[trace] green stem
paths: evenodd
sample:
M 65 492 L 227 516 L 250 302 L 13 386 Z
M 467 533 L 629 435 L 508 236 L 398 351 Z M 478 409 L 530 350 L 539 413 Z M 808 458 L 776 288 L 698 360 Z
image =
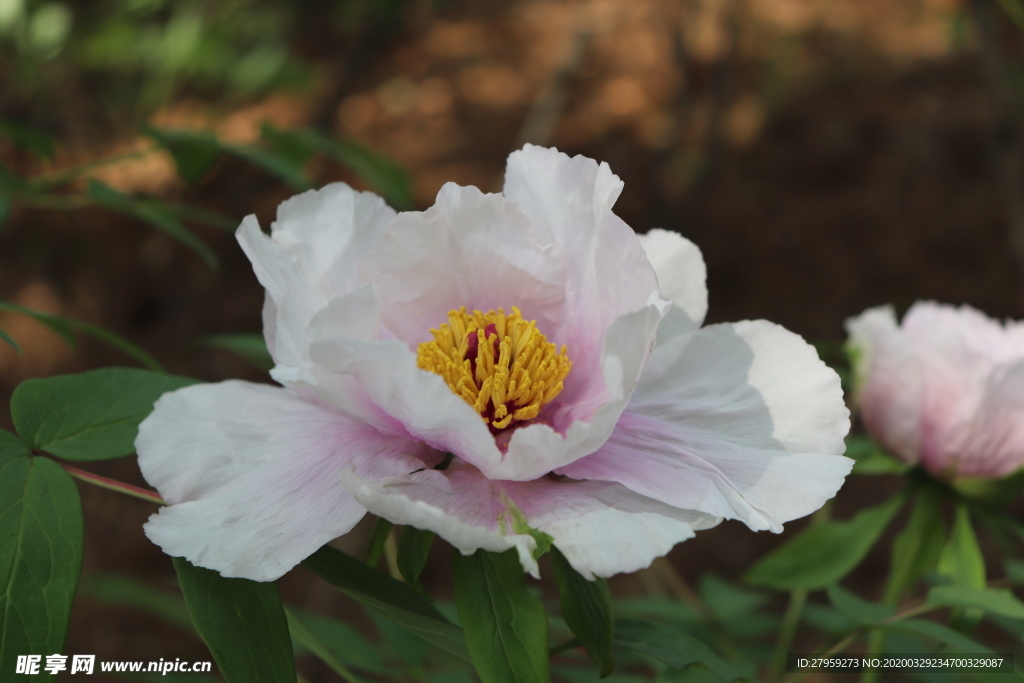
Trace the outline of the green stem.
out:
M 786 657 L 799 623 L 808 593 L 807 589 L 797 589 L 790 592 L 790 598 L 788 606 L 781 623 L 779 633 L 773 653 L 769 668 L 767 681 L 775 681 L 784 674 L 786 666 Z
M 162 505 L 167 504 L 160 495 L 156 492 L 82 470 L 63 463 L 59 464 L 74 478 L 101 488 L 119 492 L 126 495 Z

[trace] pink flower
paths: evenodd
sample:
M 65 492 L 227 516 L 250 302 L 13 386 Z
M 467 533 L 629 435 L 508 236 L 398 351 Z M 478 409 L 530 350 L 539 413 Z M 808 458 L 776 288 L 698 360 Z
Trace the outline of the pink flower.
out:
M 377 197 L 338 183 L 285 201 L 268 237 L 250 215 L 237 235 L 267 293 L 263 326 L 281 388 L 235 381 L 189 387 L 163 396 L 141 428 L 136 444 L 144 476 L 171 503 L 148 521 L 145 532 L 166 551 L 227 575 L 271 581 L 356 523 L 368 510 L 394 522 L 432 530 L 464 552 L 517 548 L 523 567 L 536 576 L 536 532 L 549 535 L 575 568 L 588 577 L 638 570 L 699 530 L 730 517 L 753 528 L 780 531 L 783 523 L 816 510 L 838 490 L 853 463 L 841 455 L 849 425 L 838 378 L 800 337 L 766 321 L 700 327 L 707 305 L 704 265 L 697 247 L 674 233 L 656 230 L 640 237 L 610 210 L 623 185 L 605 164 L 529 145 L 509 157 L 504 192 L 500 196 L 448 183 L 428 211 L 395 214 Z
M 920 301 L 912 306 L 899 326 L 891 307 L 872 308 L 846 322 L 854 359 L 856 382 L 855 400 L 866 428 L 883 447 L 907 462 L 920 465 L 939 476 L 949 478 L 956 476 L 990 478 L 1005 477 L 1024 466 L 1024 324 L 1007 322 L 1004 326 L 968 306 L 955 307 Z

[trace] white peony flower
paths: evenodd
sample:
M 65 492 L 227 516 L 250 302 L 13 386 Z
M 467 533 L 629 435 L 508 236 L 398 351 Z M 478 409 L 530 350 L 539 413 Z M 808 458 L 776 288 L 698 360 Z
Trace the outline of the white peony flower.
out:
M 141 426 L 136 444 L 143 473 L 170 504 L 149 520 L 145 532 L 167 552 L 228 575 L 271 581 L 356 523 L 367 510 L 395 522 L 434 531 L 464 552 L 517 548 L 523 567 L 536 576 L 537 537 L 547 533 L 578 572 L 589 578 L 641 569 L 678 543 L 726 518 L 778 532 L 784 522 L 809 514 L 835 494 L 852 465 L 842 454 L 849 423 L 838 378 L 800 337 L 764 320 L 700 327 L 707 307 L 704 265 L 698 248 L 675 233 L 657 230 L 640 237 L 610 210 L 623 185 L 605 164 L 530 145 L 510 156 L 501 195 L 448 183 L 428 211 L 396 214 L 377 197 L 337 183 L 283 202 L 268 237 L 250 215 L 237 236 L 267 292 L 263 326 L 281 388 L 235 381 L 187 387 L 164 396 Z
M 914 303 L 899 326 L 891 306 L 872 308 L 846 322 L 854 357 L 856 383 L 855 400 L 866 428 L 882 446 L 908 463 L 919 464 L 939 477 L 1000 478 L 1024 467 L 1024 323 L 1008 322 L 1005 326 L 968 306 L 956 307 L 929 302 Z

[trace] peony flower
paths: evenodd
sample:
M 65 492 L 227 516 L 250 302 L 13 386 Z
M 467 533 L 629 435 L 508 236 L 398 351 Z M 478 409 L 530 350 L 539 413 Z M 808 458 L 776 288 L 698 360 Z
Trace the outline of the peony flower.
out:
M 537 539 L 549 536 L 578 572 L 589 578 L 641 569 L 678 543 L 726 518 L 778 532 L 784 522 L 807 515 L 835 494 L 852 465 L 842 454 L 849 422 L 838 378 L 800 337 L 764 320 L 700 327 L 707 307 L 704 265 L 698 248 L 677 234 L 656 229 L 639 238 L 611 209 L 623 185 L 605 164 L 529 145 L 509 157 L 503 195 L 447 183 L 429 211 L 396 214 L 377 197 L 337 183 L 283 202 L 268 237 L 249 215 L 237 237 L 265 289 L 264 328 L 278 387 L 235 381 L 193 386 L 163 396 L 140 428 L 136 444 L 143 475 L 170 502 L 149 520 L 145 533 L 167 552 L 228 575 L 273 581 L 328 541 L 349 531 L 367 510 L 392 521 L 434 531 L 463 552 L 517 550 L 524 569 L 537 576 Z
M 899 326 L 891 306 L 870 309 L 846 322 L 855 370 L 855 400 L 866 428 L 884 448 L 909 463 L 918 464 L 940 477 L 999 478 L 1024 467 L 1024 324 L 1009 322 L 1003 325 L 968 306 L 956 307 L 929 302 L 917 302 L 910 309 Z

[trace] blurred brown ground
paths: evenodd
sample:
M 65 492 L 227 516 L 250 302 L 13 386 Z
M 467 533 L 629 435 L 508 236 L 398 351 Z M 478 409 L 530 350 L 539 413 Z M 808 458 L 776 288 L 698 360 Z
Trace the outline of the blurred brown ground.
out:
M 997 116 L 962 4 L 952 0 L 687 0 L 555 2 L 525 1 L 450 4 L 444 11 L 416 10 L 400 33 L 378 47 L 342 93 L 332 86 L 344 67 L 331 59 L 331 45 L 295 44 L 322 61 L 317 85 L 307 93 L 278 95 L 226 112 L 187 97 L 170 103 L 154 120 L 165 127 L 210 127 L 232 141 L 252 140 L 265 119 L 282 126 L 328 122 L 335 132 L 366 143 L 402 164 L 413 176 L 415 204 L 424 209 L 447 180 L 500 192 L 505 156 L 526 139 L 605 161 L 626 183 L 616 211 L 639 232 L 657 226 L 679 231 L 701 247 L 709 267 L 710 322 L 770 318 L 813 340 L 843 340 L 842 321 L 867 307 L 892 302 L 901 312 L 917 298 L 971 304 L 994 316 L 1024 318 L 1024 304 L 1008 236 L 1007 210 L 993 163 Z M 221 273 L 213 272 L 177 241 L 99 209 L 67 213 L 18 209 L 0 232 L 0 298 L 104 325 L 143 346 L 174 372 L 209 380 L 266 378 L 229 354 L 195 345 L 203 334 L 259 331 L 262 291 L 231 235 L 197 228 L 222 259 Z M 293 193 L 272 178 L 239 162 L 222 160 L 196 189 L 177 182 L 169 157 L 152 155 L 96 172 L 105 182 L 124 191 L 143 191 L 206 207 L 237 218 L 253 212 L 268 226 L 278 202 Z M 96 572 L 115 572 L 156 584 L 174 580 L 170 562 L 140 531 L 153 506 L 81 486 L 86 522 L 85 581 Z M 102 659 L 209 658 L 202 645 L 140 613 L 79 598 L 66 652 L 95 653 Z M 76 350 L 26 318 L 2 314 L 0 323 L 25 349 L 24 357 L 0 346 L 0 426 L 10 428 L 6 403 L 18 381 L 131 361 L 86 337 Z M 733 579 L 780 538 L 728 523 L 674 549 L 670 561 L 689 583 L 710 570 Z M 131 135 L 90 135 L 89 121 L 75 121 L 56 168 L 144 145 Z M 282 582 L 285 598 L 319 611 L 345 616 L 353 607 L 298 569 Z M 897 481 L 850 481 L 836 500 L 839 517 L 886 496 Z M 668 589 L 650 575 L 615 578 L 612 591 L 624 596 Z M 448 594 L 447 550 L 436 547 L 425 582 L 440 595 Z M 854 585 L 877 597 L 887 557 L 872 555 Z M 143 485 L 133 459 L 86 465 L 97 472 Z M 360 180 L 324 164 L 311 169 L 318 182 Z M 363 524 L 341 544 L 361 554 L 368 528 Z M 308 669 L 309 681 L 334 680 L 323 668 Z

